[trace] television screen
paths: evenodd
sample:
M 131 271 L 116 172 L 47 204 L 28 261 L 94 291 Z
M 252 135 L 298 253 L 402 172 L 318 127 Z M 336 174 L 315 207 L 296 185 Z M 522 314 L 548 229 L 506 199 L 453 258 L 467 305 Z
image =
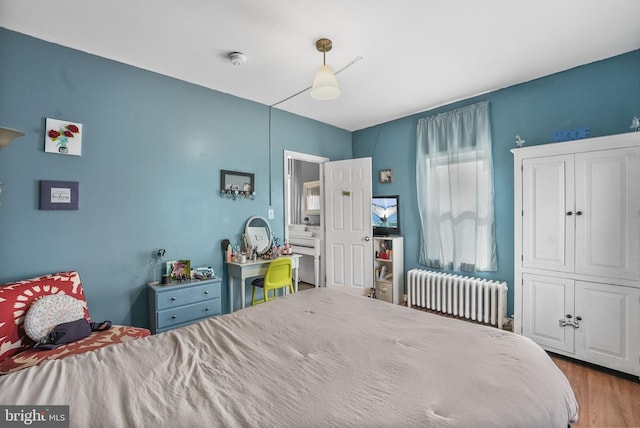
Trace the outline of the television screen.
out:
M 400 234 L 399 213 L 399 195 L 394 195 L 392 196 L 374 196 L 372 199 L 372 223 L 374 235 L 379 235 Z

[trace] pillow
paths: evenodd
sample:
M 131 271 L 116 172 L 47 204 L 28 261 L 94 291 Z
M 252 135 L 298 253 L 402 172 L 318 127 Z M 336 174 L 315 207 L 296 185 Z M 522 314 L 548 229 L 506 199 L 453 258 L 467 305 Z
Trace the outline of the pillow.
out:
M 42 296 L 54 294 L 63 294 L 74 297 L 85 304 L 84 292 L 79 274 L 75 271 L 67 271 L 23 280 L 0 285 L 0 361 L 25 350 L 33 346 L 33 342 L 24 332 L 24 318 L 32 302 Z M 85 306 L 85 318 L 90 319 L 88 311 Z
M 25 333 L 34 341 L 39 342 L 47 337 L 53 328 L 60 324 L 78 320 L 84 317 L 84 307 L 81 301 L 73 297 L 63 294 L 54 294 L 41 297 L 32 303 L 25 317 L 24 325 Z

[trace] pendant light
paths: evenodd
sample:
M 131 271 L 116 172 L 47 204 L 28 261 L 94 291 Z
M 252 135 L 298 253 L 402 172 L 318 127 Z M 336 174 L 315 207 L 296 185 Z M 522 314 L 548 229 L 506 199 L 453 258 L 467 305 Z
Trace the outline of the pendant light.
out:
M 336 78 L 331 67 L 326 65 L 326 53 L 332 49 L 332 41 L 323 37 L 316 42 L 316 46 L 317 50 L 323 53 L 323 65 L 318 70 L 315 77 L 311 91 L 311 96 L 316 99 L 321 100 L 331 100 L 337 98 L 340 94 L 340 89 Z

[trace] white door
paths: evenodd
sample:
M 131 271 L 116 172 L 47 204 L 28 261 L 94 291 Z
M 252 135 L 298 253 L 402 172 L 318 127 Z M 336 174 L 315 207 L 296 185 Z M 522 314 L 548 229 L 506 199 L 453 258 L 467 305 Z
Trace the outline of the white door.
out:
M 523 244 L 522 265 L 527 267 L 569 272 L 573 272 L 574 268 L 574 189 L 573 185 L 574 171 L 574 155 L 564 155 L 527 159 L 523 160 L 523 185 L 522 240 Z
M 640 373 L 640 355 L 639 342 L 636 338 L 640 324 L 640 290 L 635 288 L 596 283 L 576 281 L 575 288 L 575 315 L 580 327 L 575 330 L 575 354 L 582 359 L 611 368 L 627 372 Z
M 522 323 L 523 335 L 533 340 L 537 343 L 545 347 L 573 353 L 574 349 L 574 326 L 561 326 L 561 320 L 573 320 L 574 286 L 574 280 L 537 275 L 523 274 L 523 296 Z
M 372 181 L 372 174 L 371 157 L 324 163 L 324 205 L 326 269 L 326 286 L 337 286 L 369 288 L 373 286 L 373 249 L 371 213 Z
M 575 167 L 576 177 L 576 217 L 576 254 L 575 267 L 577 273 L 640 280 L 640 202 L 640 148 L 625 148 L 582 153 L 576 155 Z

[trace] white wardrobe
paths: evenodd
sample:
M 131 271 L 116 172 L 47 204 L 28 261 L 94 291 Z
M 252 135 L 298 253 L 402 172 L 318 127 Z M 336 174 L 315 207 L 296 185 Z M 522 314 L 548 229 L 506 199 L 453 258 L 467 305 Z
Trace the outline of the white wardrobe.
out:
M 640 375 L 640 132 L 558 143 L 514 149 L 514 217 L 515 230 L 514 331 L 530 338 L 547 350 L 631 374 Z

